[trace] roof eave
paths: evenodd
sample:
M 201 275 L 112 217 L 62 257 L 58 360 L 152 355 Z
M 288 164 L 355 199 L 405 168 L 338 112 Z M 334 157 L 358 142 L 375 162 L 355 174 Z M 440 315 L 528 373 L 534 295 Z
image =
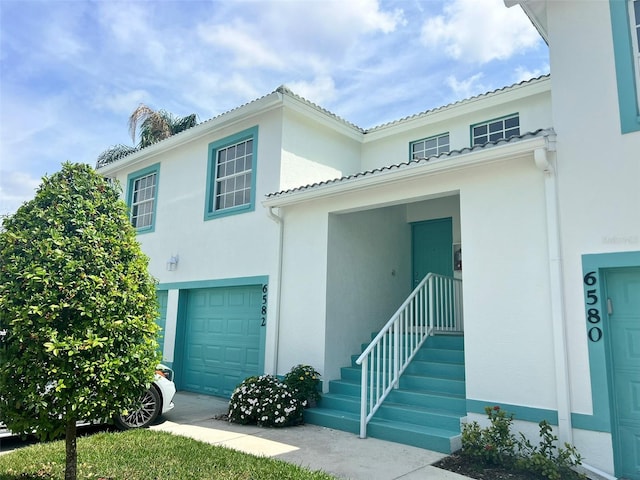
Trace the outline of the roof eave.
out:
M 267 198 L 262 201 L 263 207 L 284 207 L 313 200 L 328 198 L 348 192 L 352 192 L 375 187 L 384 184 L 400 182 L 407 179 L 439 173 L 450 172 L 482 164 L 485 165 L 497 162 L 519 159 L 532 154 L 534 150 L 545 147 L 548 141 L 547 137 L 554 134 L 549 130 L 545 130 L 542 134 L 515 142 L 507 142 L 467 153 L 422 161 L 412 164 L 392 167 L 369 175 L 364 174 L 343 180 L 312 186 L 306 189 L 278 194 Z
M 547 7 L 547 0 L 504 0 L 505 7 L 511 7 L 515 5 L 519 5 L 528 17 L 547 45 L 549 45 L 548 36 Z
M 227 127 L 279 107 L 283 105 L 283 95 L 277 91 L 208 120 L 182 132 L 122 158 L 97 169 L 100 174 L 107 176 L 120 170 L 143 162 L 156 155 L 176 148 L 210 134 L 216 130 Z

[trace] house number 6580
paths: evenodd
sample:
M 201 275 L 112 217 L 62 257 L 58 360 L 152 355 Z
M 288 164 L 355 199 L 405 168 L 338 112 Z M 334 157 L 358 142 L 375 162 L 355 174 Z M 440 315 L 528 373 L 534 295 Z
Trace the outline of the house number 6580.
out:
M 597 290 L 598 292 L 597 285 L 598 279 L 595 271 L 587 273 L 583 278 L 584 284 L 588 287 L 593 287 L 586 290 L 586 314 L 588 324 L 589 322 L 588 337 L 591 342 L 597 342 L 601 340 L 603 334 L 600 326 L 601 318 L 600 312 L 597 307 L 598 301 Z

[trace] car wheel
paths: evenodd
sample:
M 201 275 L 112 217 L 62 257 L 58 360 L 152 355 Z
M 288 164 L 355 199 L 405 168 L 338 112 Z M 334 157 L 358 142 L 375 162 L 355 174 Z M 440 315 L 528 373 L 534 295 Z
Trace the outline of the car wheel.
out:
M 124 430 L 135 428 L 144 428 L 149 426 L 159 415 L 161 408 L 161 399 L 158 391 L 153 385 L 140 397 L 139 406 L 136 410 L 131 410 L 125 415 L 118 416 L 114 419 L 117 427 Z

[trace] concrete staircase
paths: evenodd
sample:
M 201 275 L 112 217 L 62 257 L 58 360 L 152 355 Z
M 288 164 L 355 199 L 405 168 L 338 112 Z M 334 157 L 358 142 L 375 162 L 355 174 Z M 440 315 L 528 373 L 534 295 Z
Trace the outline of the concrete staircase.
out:
M 466 414 L 464 356 L 463 335 L 436 335 L 428 338 L 402 376 L 399 388 L 392 391 L 368 424 L 367 432 L 368 436 L 445 453 L 450 453 L 460 448 L 460 421 Z M 341 379 L 329 381 L 329 392 L 324 394 L 316 407 L 305 411 L 305 422 L 359 434 L 359 426 L 361 369 L 355 362 L 359 355 L 353 355 L 351 366 L 341 368 Z

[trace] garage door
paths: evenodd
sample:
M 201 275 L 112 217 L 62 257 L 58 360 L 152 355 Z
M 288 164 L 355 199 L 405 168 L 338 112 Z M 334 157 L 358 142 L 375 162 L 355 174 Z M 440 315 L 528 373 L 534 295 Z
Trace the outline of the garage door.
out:
M 226 397 L 230 396 L 236 385 L 249 376 L 261 374 L 264 343 L 264 329 L 261 325 L 263 300 L 262 285 L 188 290 L 184 322 L 180 329 L 183 337 L 180 341 L 182 345 L 179 387 L 184 390 Z

